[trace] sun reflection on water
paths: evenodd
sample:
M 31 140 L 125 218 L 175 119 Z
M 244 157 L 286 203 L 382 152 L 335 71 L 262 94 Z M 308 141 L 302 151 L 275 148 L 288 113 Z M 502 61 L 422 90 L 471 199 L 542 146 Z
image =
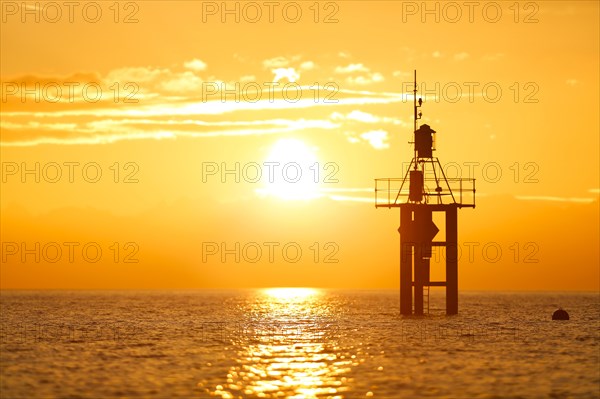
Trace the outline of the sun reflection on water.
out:
M 269 288 L 263 290 L 263 293 L 276 299 L 286 301 L 294 302 L 298 302 L 309 299 L 313 296 L 320 294 L 319 290 L 311 288 Z
M 332 334 L 332 324 L 319 299 L 322 293 L 318 290 L 309 288 L 273 288 L 262 290 L 250 310 L 261 318 L 260 322 L 247 329 L 237 344 L 238 346 L 236 364 L 229 369 L 226 382 L 216 387 L 211 395 L 223 398 L 293 398 L 297 399 L 318 398 L 340 398 L 347 389 L 347 379 L 344 375 L 350 371 L 351 364 L 349 360 L 338 357 L 335 338 Z

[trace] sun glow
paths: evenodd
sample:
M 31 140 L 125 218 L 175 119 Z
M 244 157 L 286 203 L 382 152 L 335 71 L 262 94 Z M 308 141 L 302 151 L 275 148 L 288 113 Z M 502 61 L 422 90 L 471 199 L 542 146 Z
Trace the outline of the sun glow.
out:
M 268 174 L 264 188 L 256 190 L 259 195 L 270 195 L 287 200 L 305 200 L 319 197 L 319 190 L 320 174 L 322 166 L 318 163 L 314 148 L 309 147 L 303 141 L 296 139 L 280 139 L 273 146 L 265 162 L 265 164 L 272 168 L 273 173 Z

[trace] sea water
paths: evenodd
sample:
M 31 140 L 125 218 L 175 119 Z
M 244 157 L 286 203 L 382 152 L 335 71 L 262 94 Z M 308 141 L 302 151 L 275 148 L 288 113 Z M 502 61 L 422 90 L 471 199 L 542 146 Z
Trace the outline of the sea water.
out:
M 525 398 L 551 397 L 600 398 L 600 298 L 598 293 L 512 293 L 460 292 L 458 316 L 444 316 L 444 291 L 432 291 L 428 315 L 421 317 L 400 317 L 398 291 L 272 290 L 202 291 L 4 291 L 0 293 L 0 398 L 416 398 L 439 397 L 466 398 L 520 397 Z M 570 321 L 551 321 L 551 314 L 560 306 L 570 313 Z

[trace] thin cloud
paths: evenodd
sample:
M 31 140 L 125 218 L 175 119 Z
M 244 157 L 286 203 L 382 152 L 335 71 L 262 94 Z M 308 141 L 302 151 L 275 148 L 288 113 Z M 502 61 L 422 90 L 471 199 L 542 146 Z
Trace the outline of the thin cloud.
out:
M 159 84 L 159 88 L 165 89 L 163 90 L 176 93 L 195 92 L 201 90 L 202 79 L 197 76 L 190 71 L 186 71 L 186 72 L 176 75 L 172 78 L 164 81 Z
M 108 84 L 113 84 L 116 82 L 132 82 L 139 84 L 156 81 L 168 77 L 172 74 L 171 70 L 167 68 L 139 67 L 126 67 L 112 70 L 107 74 L 103 80 Z
M 63 145 L 83 145 L 110 144 L 118 141 L 129 140 L 152 139 L 158 140 L 167 139 L 175 139 L 179 137 L 200 138 L 207 138 L 235 136 L 272 135 L 299 131 L 309 128 L 336 128 L 333 124 L 329 125 L 322 123 L 312 125 L 305 123 L 300 123 L 284 127 L 271 128 L 219 130 L 215 131 L 199 132 L 175 130 L 166 130 L 146 131 L 126 129 L 121 133 L 101 134 L 67 138 L 51 137 L 41 137 L 25 141 L 3 142 L 1 146 L 10 147 L 26 147 L 46 144 Z
M 268 59 L 265 59 L 262 64 L 265 69 L 269 69 L 280 68 L 288 67 L 291 63 L 291 62 L 298 61 L 301 57 L 296 55 L 296 56 L 291 57 L 291 59 L 288 58 L 283 56 L 280 56 Z
M 358 202 L 363 203 L 374 203 L 374 199 L 373 198 L 363 197 L 343 196 L 339 195 L 331 195 L 327 197 L 331 199 L 331 200 L 340 201 Z
M 334 123 L 329 120 L 321 119 L 276 119 L 241 121 L 208 121 L 187 119 L 183 120 L 136 119 L 123 119 L 119 120 L 111 119 L 106 119 L 78 124 L 76 123 L 48 123 L 30 122 L 22 124 L 7 122 L 2 128 L 14 130 L 28 130 L 32 129 L 51 130 L 60 130 L 77 129 L 78 131 L 91 134 L 114 130 L 124 126 L 132 126 L 143 125 L 159 127 L 169 126 L 190 127 L 229 127 L 252 126 L 295 126 L 300 124 L 308 128 L 314 127 L 332 129 L 339 127 L 339 124 Z
M 346 195 L 341 195 L 336 193 L 363 193 L 367 192 L 372 193 L 374 189 L 370 188 L 336 188 L 316 187 L 315 192 L 310 195 L 310 199 L 327 199 L 337 201 L 359 202 L 364 203 L 374 203 L 374 198 L 370 197 Z M 261 197 L 268 196 L 277 196 L 279 193 L 272 192 L 267 188 L 258 188 L 254 190 L 255 194 Z M 298 198 L 301 200 L 307 198 Z
M 355 110 L 345 115 L 338 113 L 331 114 L 333 119 L 341 119 L 352 120 L 365 123 L 378 123 L 381 119 L 370 113 L 357 110 Z
M 306 61 L 300 64 L 300 69 L 307 70 L 311 70 L 315 68 L 316 66 L 314 62 L 312 61 Z
M 356 72 L 368 72 L 371 70 L 365 66 L 361 63 L 357 63 L 355 64 L 350 64 L 346 66 L 339 66 L 335 68 L 335 73 L 342 74 L 350 74 Z
M 469 58 L 470 57 L 469 53 L 465 52 L 461 52 L 454 55 L 454 60 L 457 61 L 463 61 Z
M 339 66 L 335 68 L 335 73 L 339 74 L 348 75 L 353 75 L 346 78 L 346 82 L 351 85 L 366 85 L 383 81 L 384 79 L 383 75 L 378 72 L 371 72 L 370 68 L 361 63 L 355 63 L 345 66 Z
M 325 188 L 320 188 L 320 191 L 327 193 L 373 193 L 373 189 L 372 187 L 368 188 L 331 188 L 323 187 Z
M 358 76 L 356 77 L 348 77 L 346 80 L 349 84 L 354 85 L 366 85 L 383 81 L 384 79 L 383 75 L 379 73 L 370 73 L 372 74 Z
M 567 197 L 545 196 L 515 196 L 515 198 L 519 200 L 532 201 L 541 201 L 560 202 L 583 203 L 591 203 L 596 200 L 593 198 L 589 198 Z
M 387 143 L 388 135 L 387 131 L 381 130 L 373 130 L 368 132 L 360 134 L 360 138 L 366 141 L 374 148 L 378 150 L 381 150 L 389 148 L 389 144 Z
M 31 102 L 22 103 L 18 95 L 5 103 L 2 111 L 2 146 L 23 146 L 45 144 L 104 144 L 122 140 L 145 139 L 171 139 L 182 136 L 189 137 L 214 137 L 226 135 L 262 134 L 260 128 L 273 129 L 278 131 L 308 129 L 332 129 L 341 128 L 347 132 L 345 124 L 360 123 L 404 123 L 397 119 L 373 115 L 358 109 L 323 120 L 308 121 L 303 119 L 242 121 L 235 123 L 225 120 L 207 122 L 202 119 L 240 112 L 295 110 L 300 111 L 311 108 L 355 106 L 396 103 L 408 100 L 402 93 L 364 90 L 342 89 L 334 85 L 319 86 L 320 100 L 314 100 L 315 85 L 307 86 L 296 85 L 296 90 L 302 90 L 302 95 L 298 101 L 286 99 L 282 95 L 283 82 L 274 96 L 269 95 L 270 88 L 258 86 L 258 101 L 244 101 L 230 94 L 224 101 L 218 93 L 205 99 L 204 84 L 217 85 L 223 81 L 210 77 L 206 81 L 190 69 L 175 71 L 165 68 L 143 67 L 114 69 L 104 76 L 90 75 L 72 75 L 68 81 L 78 79 L 82 82 L 95 79 L 103 84 L 104 97 L 93 103 L 79 99 L 70 103 L 50 104 Z M 108 89 L 114 81 L 121 82 L 137 81 L 139 90 L 135 95 L 135 103 L 114 100 L 112 91 Z M 276 80 L 295 81 L 301 76 L 293 66 L 276 71 Z M 367 135 L 356 140 L 367 141 L 376 148 L 386 147 L 385 139 L 367 131 Z M 40 82 L 41 78 L 33 76 L 19 78 L 14 81 Z M 187 66 L 198 69 L 202 68 L 199 60 L 191 60 Z M 240 80 L 253 81 L 255 75 L 247 75 Z M 55 82 L 59 79 L 45 78 L 49 82 Z M 255 98 L 252 94 L 244 91 L 244 95 Z M 350 68 L 361 71 L 362 66 Z M 228 89 L 236 86 L 227 84 Z
M 285 79 L 289 81 L 290 82 L 295 82 L 299 80 L 300 79 L 300 75 L 294 68 L 291 67 L 287 68 L 276 68 L 271 71 L 274 75 L 273 81 L 275 82 L 279 82 L 280 80 Z
M 330 118 L 335 121 L 351 121 L 369 124 L 381 123 L 399 125 L 406 126 L 407 123 L 395 117 L 382 117 L 369 113 L 358 110 L 354 110 L 349 113 L 345 114 L 338 112 L 332 113 Z
M 482 60 L 492 62 L 490 61 L 495 61 L 499 60 L 505 56 L 505 54 L 503 53 L 494 53 L 492 54 L 487 54 L 482 57 Z
M 402 71 L 396 70 L 398 71 L 393 71 L 392 74 L 393 77 L 406 78 L 410 77 L 413 75 L 409 72 Z
M 207 68 L 207 64 L 204 62 L 198 59 L 194 59 L 192 60 L 184 63 L 184 67 L 191 70 L 196 71 L 203 71 Z
M 107 117 L 132 117 L 200 115 L 216 115 L 239 111 L 252 110 L 287 109 L 318 107 L 328 107 L 342 105 L 388 104 L 407 101 L 407 96 L 403 93 L 363 91 L 340 89 L 336 94 L 348 96 L 337 98 L 333 95 L 330 101 L 315 101 L 307 96 L 303 96 L 299 101 L 293 102 L 277 99 L 270 101 L 267 95 L 263 95 L 262 99 L 254 103 L 242 101 L 238 102 L 232 101 L 223 102 L 217 99 L 212 101 L 183 101 L 178 103 L 160 102 L 150 105 L 141 105 L 117 107 L 113 106 L 105 109 L 94 108 L 88 109 L 71 109 L 56 111 L 20 111 L 2 112 L 3 117 L 30 117 L 39 118 L 52 117 L 56 118 L 82 116 Z M 306 86 L 299 86 L 300 90 L 314 90 L 314 87 Z

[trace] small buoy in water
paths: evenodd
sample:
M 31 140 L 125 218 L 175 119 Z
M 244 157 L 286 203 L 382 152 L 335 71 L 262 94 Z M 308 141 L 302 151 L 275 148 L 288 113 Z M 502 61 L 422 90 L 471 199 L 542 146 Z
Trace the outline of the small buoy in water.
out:
M 552 320 L 569 320 L 569 315 L 566 311 L 561 308 L 560 308 L 554 312 L 552 316 Z

